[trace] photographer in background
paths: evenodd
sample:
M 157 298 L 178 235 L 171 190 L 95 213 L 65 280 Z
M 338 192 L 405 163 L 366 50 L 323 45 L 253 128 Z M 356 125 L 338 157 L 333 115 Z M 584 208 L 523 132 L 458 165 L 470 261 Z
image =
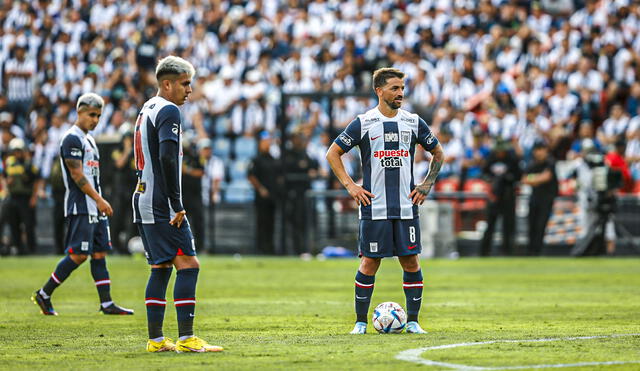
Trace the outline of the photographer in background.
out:
M 624 155 L 624 149 L 626 145 L 624 138 L 618 138 L 615 142 L 615 150 L 606 157 L 596 149 L 591 141 L 583 141 L 582 150 L 583 156 L 576 160 L 575 174 L 579 186 L 577 194 L 580 213 L 578 220 L 581 228 L 580 237 L 570 254 L 576 256 L 614 254 L 616 234 L 613 216 L 616 205 L 616 191 L 623 186 L 624 168 L 629 175 L 628 168 L 623 158 L 617 158 L 620 154 Z

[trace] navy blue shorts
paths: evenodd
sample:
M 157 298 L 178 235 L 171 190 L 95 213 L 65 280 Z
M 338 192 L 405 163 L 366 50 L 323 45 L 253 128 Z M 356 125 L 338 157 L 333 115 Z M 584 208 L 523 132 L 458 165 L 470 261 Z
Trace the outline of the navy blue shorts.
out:
M 112 244 L 111 244 L 109 223 L 107 217 L 101 217 L 85 215 L 71 215 L 67 216 L 68 228 L 65 240 L 66 252 L 70 254 L 82 254 L 89 255 L 98 252 L 106 252 L 112 250 Z
M 180 255 L 195 256 L 196 254 L 194 240 L 188 221 L 185 219 L 180 228 L 170 225 L 169 221 L 159 222 L 152 224 L 145 224 L 139 223 L 137 224 L 140 235 L 142 239 L 148 263 L 151 265 L 160 264 L 172 261 L 175 257 Z
M 402 220 L 401 219 L 381 220 L 360 220 L 359 235 L 359 255 L 374 258 L 415 255 L 421 253 L 419 218 Z

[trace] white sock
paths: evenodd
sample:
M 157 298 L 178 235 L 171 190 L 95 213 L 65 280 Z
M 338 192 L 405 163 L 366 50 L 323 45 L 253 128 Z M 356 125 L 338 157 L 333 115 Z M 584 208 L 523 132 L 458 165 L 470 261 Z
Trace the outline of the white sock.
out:
M 44 289 L 40 289 L 39 292 L 40 295 L 45 299 L 49 299 L 50 297 L 50 296 L 46 294 L 43 290 Z
M 164 336 L 162 336 L 157 338 L 151 339 L 149 339 L 155 342 L 160 342 L 164 340 Z
M 190 335 L 186 336 L 182 336 L 178 338 L 180 339 L 178 340 L 183 341 L 194 336 L 195 335 Z
M 105 302 L 101 303 L 102 308 L 106 308 L 110 306 L 112 303 L 113 305 L 113 301 L 107 301 L 109 302 Z

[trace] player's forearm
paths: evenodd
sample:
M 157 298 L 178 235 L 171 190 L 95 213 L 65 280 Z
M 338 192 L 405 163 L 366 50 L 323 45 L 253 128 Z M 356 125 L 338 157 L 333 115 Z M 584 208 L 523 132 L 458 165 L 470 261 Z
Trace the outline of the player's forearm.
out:
M 434 184 L 437 177 L 440 171 L 445 159 L 444 154 L 442 147 L 438 145 L 431 151 L 432 157 L 430 164 L 429 171 L 424 181 L 425 183 Z
M 180 197 L 180 190 L 178 172 L 178 165 L 177 161 L 178 157 L 178 144 L 172 141 L 165 141 L 160 144 L 160 162 L 162 170 L 164 176 L 162 178 L 165 183 L 165 189 L 172 208 L 174 212 L 178 212 L 184 210 Z
M 72 178 L 78 187 L 83 193 L 87 195 L 95 201 L 97 202 L 102 198 L 100 195 L 90 183 L 84 175 L 85 174 L 72 174 Z
M 347 173 L 341 158 L 340 154 L 330 149 L 326 156 L 330 166 L 334 173 L 336 177 L 345 188 L 346 188 L 350 185 L 355 183 L 348 173 Z

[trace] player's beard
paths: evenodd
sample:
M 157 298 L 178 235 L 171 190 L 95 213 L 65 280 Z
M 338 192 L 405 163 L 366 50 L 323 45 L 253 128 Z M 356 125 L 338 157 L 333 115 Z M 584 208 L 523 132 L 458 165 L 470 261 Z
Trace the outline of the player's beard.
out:
M 389 107 L 395 110 L 400 108 L 402 103 L 402 100 L 398 101 L 394 100 L 386 101 Z

